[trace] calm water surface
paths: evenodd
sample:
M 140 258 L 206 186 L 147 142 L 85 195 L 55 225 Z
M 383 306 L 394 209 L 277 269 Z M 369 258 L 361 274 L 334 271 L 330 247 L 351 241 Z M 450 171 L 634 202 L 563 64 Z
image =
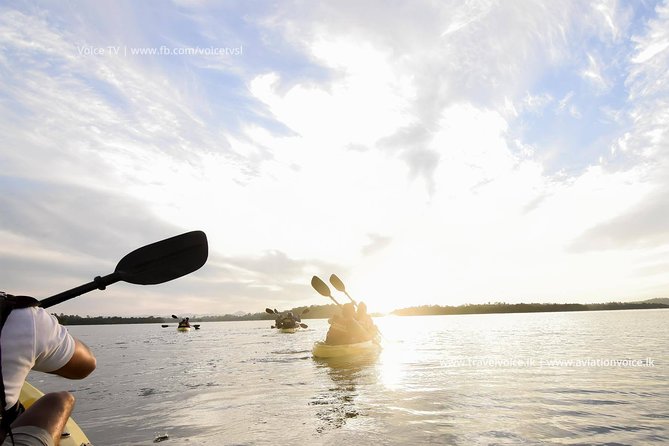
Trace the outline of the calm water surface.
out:
M 377 318 L 377 323 L 386 337 L 381 355 L 349 363 L 317 361 L 311 355 L 312 343 L 323 339 L 327 328 L 326 320 L 305 320 L 310 328 L 294 334 L 283 334 L 269 328 L 272 321 L 203 323 L 201 330 L 182 333 L 155 325 L 71 326 L 69 332 L 85 341 L 96 353 L 99 368 L 84 381 L 72 381 L 33 372 L 29 380 L 44 391 L 68 389 L 78 398 L 74 417 L 95 445 L 150 445 L 158 434 L 170 435 L 163 445 L 189 445 L 342 444 L 349 441 L 359 444 L 669 444 L 669 310 L 633 310 L 601 312 L 407 317 Z

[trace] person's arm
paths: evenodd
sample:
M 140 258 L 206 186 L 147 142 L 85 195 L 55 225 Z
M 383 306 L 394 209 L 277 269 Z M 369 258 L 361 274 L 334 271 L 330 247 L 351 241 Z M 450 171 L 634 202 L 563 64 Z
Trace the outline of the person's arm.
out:
M 89 375 L 96 367 L 96 360 L 94 355 L 84 343 L 70 335 L 66 328 L 59 323 L 55 316 L 49 314 L 43 309 L 33 307 L 35 328 L 35 361 L 32 370 L 55 374 L 71 379 L 82 379 Z
M 82 379 L 86 377 L 96 369 L 96 359 L 88 347 L 81 341 L 75 338 L 74 337 L 75 345 L 74 352 L 70 360 L 62 367 L 52 372 L 50 372 L 69 379 Z

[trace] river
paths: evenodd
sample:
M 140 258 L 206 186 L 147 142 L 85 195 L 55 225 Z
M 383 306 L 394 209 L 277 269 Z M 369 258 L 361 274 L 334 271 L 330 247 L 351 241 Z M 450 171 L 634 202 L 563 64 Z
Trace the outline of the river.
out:
M 290 335 L 270 329 L 271 321 L 201 323 L 201 329 L 185 333 L 155 325 L 68 326 L 68 330 L 90 346 L 98 358 L 98 369 L 83 381 L 72 381 L 31 371 L 29 381 L 44 391 L 70 389 L 78 399 L 73 416 L 95 445 L 150 445 L 158 435 L 168 435 L 165 445 L 389 444 L 451 444 L 455 445 L 490 444 L 669 444 L 669 310 L 630 310 L 620 311 L 397 317 L 375 319 L 384 336 L 382 353 L 376 357 L 350 362 L 322 362 L 311 357 L 312 343 L 323 339 L 328 326 L 326 320 L 305 320 L 309 328 Z

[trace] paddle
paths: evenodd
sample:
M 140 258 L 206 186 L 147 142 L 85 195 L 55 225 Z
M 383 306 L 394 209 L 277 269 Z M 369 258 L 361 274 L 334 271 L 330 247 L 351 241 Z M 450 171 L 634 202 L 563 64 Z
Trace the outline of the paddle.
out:
M 108 286 L 119 281 L 124 281 L 131 284 L 146 285 L 160 284 L 183 276 L 195 271 L 204 265 L 208 256 L 208 247 L 206 235 L 201 231 L 192 231 L 144 246 L 135 250 L 123 257 L 117 265 L 114 272 L 102 277 L 98 276 L 91 282 L 41 300 L 39 304 L 42 308 L 50 307 L 96 289 L 103 290 Z
M 357 309 L 357 302 L 351 298 L 351 297 L 346 290 L 345 287 L 344 283 L 334 274 L 332 274 L 329 279 L 331 284 L 339 291 L 345 293 L 345 294 L 353 304 Z
M 311 280 L 311 285 L 317 292 L 325 297 L 329 297 L 334 303 L 340 307 L 342 306 L 332 295 L 330 290 L 328 286 L 317 276 L 313 276 Z
M 300 318 L 305 314 L 309 312 L 310 311 L 308 307 L 307 306 L 300 314 Z M 299 324 L 301 328 L 308 328 L 308 325 L 303 323 L 301 323 Z
M 170 325 L 166 325 L 165 324 L 161 325 L 162 328 L 166 328 Z
M 271 308 L 266 308 L 265 311 L 269 314 L 275 315 L 275 310 L 269 309 Z M 276 328 L 273 324 L 271 327 L 272 329 Z

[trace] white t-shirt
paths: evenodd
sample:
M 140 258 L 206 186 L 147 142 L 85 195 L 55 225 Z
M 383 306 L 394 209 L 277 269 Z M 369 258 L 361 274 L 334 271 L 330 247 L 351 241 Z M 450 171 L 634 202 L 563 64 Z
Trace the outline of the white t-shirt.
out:
M 2 360 L 2 375 L 4 379 L 7 408 L 13 406 L 18 400 L 21 388 L 28 374 L 31 369 L 44 372 L 52 372 L 64 366 L 73 356 L 75 348 L 75 341 L 64 326 L 60 325 L 56 318 L 40 307 L 29 307 L 31 308 L 16 309 L 11 312 L 2 330 L 0 337 L 0 344 Z

